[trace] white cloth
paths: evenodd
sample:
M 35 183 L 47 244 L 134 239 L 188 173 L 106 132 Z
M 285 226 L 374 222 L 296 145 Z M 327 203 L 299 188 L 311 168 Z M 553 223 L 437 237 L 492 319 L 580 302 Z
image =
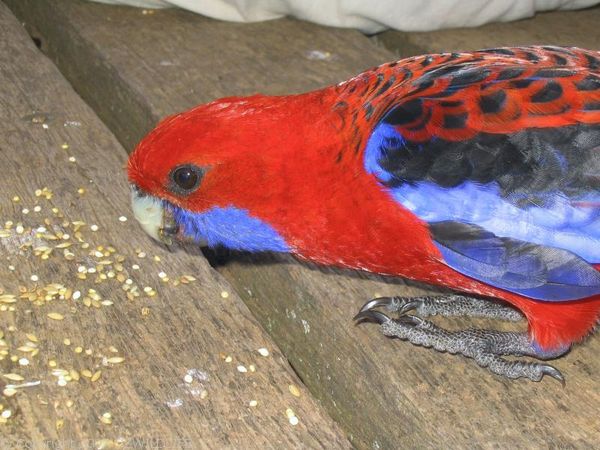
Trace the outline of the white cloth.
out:
M 459 27 L 472 27 L 495 21 L 510 21 L 533 16 L 536 12 L 560 9 L 579 9 L 599 4 L 600 0 L 96 0 L 104 3 L 123 4 L 147 8 L 158 8 L 176 6 L 216 19 L 238 22 L 254 22 L 291 16 L 328 26 L 355 28 L 367 33 L 374 33 L 389 28 L 405 31 L 429 31 L 439 29 Z

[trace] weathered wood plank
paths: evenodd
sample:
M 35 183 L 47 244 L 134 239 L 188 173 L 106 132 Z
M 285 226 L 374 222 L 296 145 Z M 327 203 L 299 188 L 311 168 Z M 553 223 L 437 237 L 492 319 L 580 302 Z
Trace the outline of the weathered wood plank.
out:
M 462 51 L 505 46 L 534 45 L 532 44 L 574 46 L 592 49 L 600 49 L 600 33 L 597 28 L 600 20 L 600 6 L 589 9 L 574 11 L 557 11 L 541 13 L 532 18 L 506 23 L 494 23 L 474 28 L 465 28 L 416 33 L 407 33 L 390 30 L 378 35 L 374 38 L 391 50 L 404 57 L 418 54 L 451 51 Z
M 118 219 L 129 214 L 128 188 L 124 173 L 126 154 L 116 139 L 35 45 L 4 4 L 0 3 L 0 144 L 2 175 L 0 179 L 0 349 L 0 405 L 12 414 L 0 427 L 0 448 L 247 448 L 350 447 L 349 441 L 298 380 L 285 359 L 229 285 L 201 258 L 151 245 L 132 220 Z M 40 385 L 18 389 L 14 396 L 6 385 L 39 380 Z M 291 407 L 300 421 L 293 427 L 285 413 Z M 185 273 L 197 278 L 188 284 L 174 284 Z M 299 385 L 299 396 L 291 395 L 289 385 Z M 262 357 L 256 350 L 265 346 L 271 355 Z M 77 232 L 76 221 L 87 222 Z M 164 270 L 170 281 L 157 275 Z M 139 297 L 134 296 L 134 285 L 139 287 Z M 150 285 L 158 295 L 144 290 Z M 11 361 L 13 355 L 26 360 Z M 246 366 L 245 374 L 236 366 Z
M 600 425 L 596 419 L 600 394 L 594 374 L 600 369 L 596 355 L 600 347 L 597 336 L 556 363 L 569 378 L 566 390 L 555 383 L 508 382 L 491 376 L 468 361 L 382 339 L 375 327 L 355 327 L 350 319 L 365 300 L 376 294 L 412 294 L 423 291 L 400 282 L 318 270 L 284 258 L 261 259 L 259 264 L 253 258 L 233 261 L 218 267 L 280 346 L 308 387 L 361 448 L 432 447 L 461 447 L 478 448 L 501 447 L 597 447 Z M 160 11 L 145 16 L 138 10 L 86 4 L 69 0 L 57 2 L 17 0 L 8 2 L 30 26 L 37 28 L 47 50 L 79 91 L 95 107 L 127 147 L 162 116 L 220 96 L 262 92 L 275 94 L 303 91 L 343 79 L 371 65 L 393 57 L 354 31 L 329 29 L 290 20 L 248 25 L 221 23 L 180 11 Z M 131 117 L 152 119 L 138 125 L 133 134 L 114 122 L 125 124 Z M 326 60 L 308 59 L 314 49 L 325 53 Z M 94 82 L 82 77 L 93 66 Z M 465 322 L 449 321 L 450 326 L 465 326 Z M 138 98 L 136 105 L 118 99 Z

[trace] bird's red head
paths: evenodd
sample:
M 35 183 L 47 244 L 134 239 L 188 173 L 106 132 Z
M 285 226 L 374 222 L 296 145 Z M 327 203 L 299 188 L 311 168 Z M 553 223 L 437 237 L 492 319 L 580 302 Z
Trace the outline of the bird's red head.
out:
M 219 100 L 167 118 L 163 121 L 141 141 L 129 159 L 128 168 L 129 179 L 139 190 L 193 211 L 200 211 L 214 204 L 214 187 L 230 177 L 232 172 L 242 159 L 260 142 L 266 113 L 270 108 L 266 97 L 255 96 L 247 98 L 228 98 Z M 216 190 L 220 195 L 223 190 Z
M 224 98 L 165 119 L 139 143 L 129 160 L 128 175 L 133 187 L 133 205 L 136 216 L 149 234 L 158 239 L 168 226 L 164 219 L 165 205 L 193 214 L 200 214 L 216 208 L 234 208 L 245 212 L 257 219 L 265 220 L 262 216 L 268 209 L 271 214 L 283 194 L 290 170 L 296 171 L 298 165 L 291 160 L 306 156 L 311 148 L 315 150 L 326 142 L 323 127 L 331 127 L 331 123 L 315 121 L 298 122 L 297 117 L 323 117 L 322 110 L 317 113 L 319 92 L 295 96 L 275 97 L 261 96 Z M 181 232 L 181 223 L 171 224 Z M 241 225 L 232 222 L 231 227 Z

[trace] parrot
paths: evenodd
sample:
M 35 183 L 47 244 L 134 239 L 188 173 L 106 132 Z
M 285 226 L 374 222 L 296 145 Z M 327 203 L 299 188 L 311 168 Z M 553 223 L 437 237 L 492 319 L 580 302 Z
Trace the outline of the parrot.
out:
M 564 384 L 566 378 L 548 360 L 560 358 L 592 333 L 600 318 L 600 52 L 572 47 L 522 46 L 413 56 L 372 68 L 344 82 L 301 94 L 236 96 L 221 98 L 164 119 L 140 141 L 129 158 L 127 167 L 134 215 L 148 234 L 159 241 L 189 240 L 205 246 L 249 252 L 283 252 L 317 264 L 408 279 L 445 289 L 441 295 L 378 297 L 367 302 L 353 318 L 358 322 L 375 322 L 383 335 L 435 350 L 464 356 L 502 378 L 541 381 L 546 374 Z M 527 320 L 527 331 L 513 332 L 476 328 L 448 331 L 426 318 L 436 316 L 482 317 L 507 321 Z

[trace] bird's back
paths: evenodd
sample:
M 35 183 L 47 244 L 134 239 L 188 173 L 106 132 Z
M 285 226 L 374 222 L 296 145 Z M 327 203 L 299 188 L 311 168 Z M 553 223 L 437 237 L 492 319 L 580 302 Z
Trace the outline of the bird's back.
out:
M 572 295 L 581 297 L 600 291 L 600 282 L 591 265 L 600 263 L 600 53 L 580 49 L 551 47 L 493 49 L 470 53 L 427 55 L 382 66 L 340 86 L 350 101 L 358 95 L 362 100 L 359 114 L 355 114 L 350 125 L 366 132 L 368 138 L 357 142 L 355 147 L 363 152 L 364 166 L 390 194 L 396 202 L 426 222 L 447 263 L 458 271 L 499 287 L 543 299 L 569 299 L 567 290 L 559 294 L 553 286 L 563 282 L 583 286 L 594 287 Z M 514 279 L 516 272 L 529 273 L 528 279 Z M 529 287 L 536 284 L 547 286 L 535 293 Z

